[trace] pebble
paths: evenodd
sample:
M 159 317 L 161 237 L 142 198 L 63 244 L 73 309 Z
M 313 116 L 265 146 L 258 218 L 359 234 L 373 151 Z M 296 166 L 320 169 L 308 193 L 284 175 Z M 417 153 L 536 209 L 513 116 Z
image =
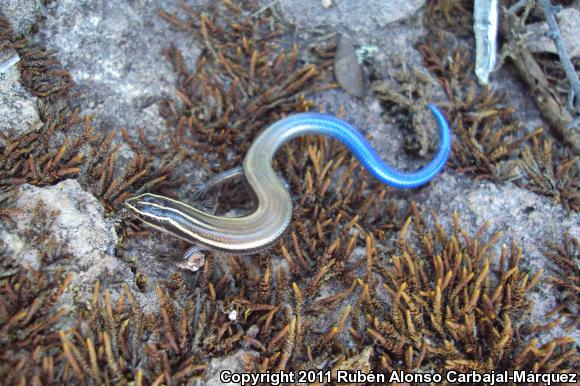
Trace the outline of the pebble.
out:
M 354 46 L 351 40 L 343 34 L 338 37 L 337 50 L 334 61 L 334 71 L 336 80 L 340 87 L 352 96 L 360 98 L 364 95 L 364 84 L 363 73 L 356 54 Z

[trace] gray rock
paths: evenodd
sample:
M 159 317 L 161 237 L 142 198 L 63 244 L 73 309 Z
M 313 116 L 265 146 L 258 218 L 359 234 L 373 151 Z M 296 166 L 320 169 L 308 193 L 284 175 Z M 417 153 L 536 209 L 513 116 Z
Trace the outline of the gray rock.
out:
M 337 49 L 334 61 L 334 72 L 336 80 L 343 90 L 356 97 L 362 97 L 364 94 L 364 82 L 362 70 L 358 61 L 354 46 L 349 38 L 344 35 L 340 35 L 337 45 Z
M 366 1 L 348 0 L 336 1 L 328 10 L 318 1 L 287 0 L 279 2 L 279 7 L 285 20 L 295 25 L 297 37 L 308 42 L 316 40 L 317 36 L 335 32 L 347 34 L 353 41 L 356 46 L 368 48 L 369 53 L 374 53 L 376 48 L 375 62 L 378 72 L 385 74 L 392 73 L 394 66 L 394 59 L 404 57 L 404 62 L 409 66 L 420 64 L 422 60 L 420 55 L 414 48 L 417 44 L 419 38 L 425 35 L 425 30 L 422 24 L 422 8 L 425 4 L 425 0 L 415 0 L 403 2 L 394 0 L 370 0 Z M 263 0 L 262 3 L 271 3 L 267 0 Z
M 12 256 L 23 266 L 27 268 L 29 267 L 37 271 L 40 267 L 40 262 L 37 249 L 27 247 L 26 241 L 21 238 L 18 234 L 12 233 L 7 229 L 3 227 L 0 227 L 0 238 L 3 252 L 8 256 Z
M 2 14 L 10 21 L 13 31 L 17 34 L 24 34 L 28 32 L 32 26 L 44 12 L 44 7 L 41 0 L 0 0 L 0 14 Z
M 97 113 L 99 121 L 107 127 L 141 128 L 163 128 L 166 122 L 159 116 L 157 104 L 160 99 L 175 95 L 175 76 L 162 51 L 172 43 L 184 51 L 186 62 L 191 68 L 199 51 L 188 33 L 177 31 L 159 16 L 159 10 L 171 11 L 178 9 L 175 2 L 150 0 L 131 2 L 96 2 L 88 0 L 78 1 L 67 0 L 49 3 L 45 22 L 38 40 L 49 49 L 56 51 L 56 57 L 70 73 L 81 93 L 75 100 L 83 113 Z
M 416 13 L 424 4 L 425 0 L 414 0 L 402 2 L 395 0 L 369 0 L 365 1 L 349 0 L 343 0 L 335 1 L 332 7 L 325 7 L 323 3 L 316 1 L 286 0 L 279 3 L 286 19 L 292 23 L 305 29 L 313 29 L 322 25 L 326 25 L 336 30 L 343 28 L 355 31 L 370 31 L 407 18 Z
M 221 381 L 220 374 L 227 369 L 231 374 L 245 372 L 244 367 L 244 355 L 249 354 L 247 355 L 259 356 L 258 352 L 251 350 L 244 350 L 240 349 L 227 356 L 211 359 L 208 364 L 208 368 L 206 371 L 206 378 L 203 384 L 208 386 L 229 385 L 237 385 L 231 382 L 227 383 Z
M 72 179 L 63 181 L 54 186 L 38 187 L 26 184 L 21 186 L 14 206 L 23 210 L 23 213 L 15 213 L 11 215 L 17 226 L 16 234 L 7 240 L 14 257 L 23 264 L 27 263 L 38 268 L 43 253 L 49 253 L 48 259 L 59 258 L 58 265 L 64 267 L 70 272 L 76 273 L 72 283 L 77 286 L 87 286 L 91 288 L 95 281 L 118 274 L 123 268 L 117 258 L 111 254 L 118 241 L 112 221 L 103 218 L 103 208 L 96 198 L 81 188 L 77 181 Z M 23 245 L 21 238 L 26 240 L 26 245 Z
M 3 50 L 0 54 L 0 74 L 4 74 L 10 69 L 14 67 L 20 60 L 18 53 L 13 50 Z
M 13 62 L 9 60 L 18 54 L 13 50 L 2 50 L 0 53 L 0 64 L 5 63 L 6 70 L 0 71 L 0 132 L 7 134 L 10 129 L 14 130 L 15 134 L 24 134 L 36 130 L 42 125 L 36 108 L 37 98 L 29 93 L 20 83 L 20 72 L 17 67 L 18 64 L 8 65 Z
M 153 301 L 141 295 L 134 284 L 135 280 L 128 264 L 114 256 L 114 249 L 118 242 L 112 220 L 104 218 L 103 207 L 94 196 L 83 190 L 77 181 L 70 179 L 53 186 L 41 187 L 26 184 L 21 186 L 13 207 L 22 209 L 22 213 L 12 213 L 11 217 L 16 226 L 0 225 L 0 233 L 5 255 L 12 256 L 23 268 L 48 271 L 63 270 L 66 274 L 73 273 L 72 282 L 54 307 L 70 311 L 57 324 L 58 329 L 72 328 L 76 324 L 75 310 L 83 304 L 88 305 L 97 279 L 110 290 L 113 299 L 117 298 L 123 284 L 127 284 L 142 306 L 150 306 Z

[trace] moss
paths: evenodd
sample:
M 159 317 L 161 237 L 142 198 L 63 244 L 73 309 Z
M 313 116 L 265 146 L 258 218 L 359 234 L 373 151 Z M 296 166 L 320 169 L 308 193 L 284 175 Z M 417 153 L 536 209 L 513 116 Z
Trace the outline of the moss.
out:
M 24 36 L 14 34 L 11 28 L 10 22 L 4 17 L 0 15 L 0 49 L 14 49 L 18 52 L 20 59 L 19 67 L 21 72 L 21 81 L 24 86 L 29 89 L 32 94 L 53 104 L 56 100 L 66 97 L 74 85 L 70 75 L 54 56 L 43 47 L 37 44 L 32 43 Z
M 245 356 L 247 371 L 318 369 L 445 371 L 490 370 L 577 371 L 578 352 L 570 338 L 564 336 L 540 345 L 536 331 L 525 323 L 531 305 L 527 293 L 540 283 L 540 273 L 525 273 L 520 267 L 522 248 L 514 244 L 497 248 L 502 235 L 489 233 L 486 225 L 473 235 L 462 228 L 456 215 L 450 232 L 433 218 L 431 226 L 415 206 L 395 199 L 390 188 L 378 184 L 340 144 L 321 137 L 306 137 L 284 147 L 274 162 L 290 184 L 296 207 L 289 231 L 273 249 L 253 257 L 208 255 L 203 270 L 194 276 L 178 272 L 165 281 L 154 282 L 119 245 L 118 256 L 129 261 L 138 289 L 155 284 L 158 305 L 145 313 L 126 285 L 118 294 L 96 282 L 92 299 L 73 316 L 77 326 L 62 332 L 55 325 L 65 314 L 54 307 L 71 278 L 43 267 L 40 272 L 17 267 L 8 256 L 0 261 L 4 273 L 0 278 L 0 372 L 8 384 L 182 384 L 202 378 L 212 357 L 223 356 L 242 348 L 256 351 Z M 136 155 L 130 160 L 121 159 L 114 130 L 102 135 L 89 117 L 83 120 L 76 113 L 48 106 L 41 131 L 21 137 L 8 136 L 0 157 L 3 213 L 10 213 L 11 186 L 26 182 L 43 185 L 74 175 L 100 199 L 110 213 L 116 213 L 124 199 L 147 189 L 168 193 L 182 182 L 173 171 L 182 160 L 193 161 L 213 173 L 239 164 L 257 131 L 290 112 L 315 108 L 306 98 L 306 93 L 335 86 L 325 77 L 333 56 L 332 46 L 318 48 L 307 58 L 288 39 L 287 31 L 268 10 L 249 17 L 258 10 L 251 1 L 240 6 L 227 0 L 201 13 L 187 7 L 174 16 L 163 12 L 159 15 L 177 28 L 191 31 L 205 45 L 195 69 L 188 69 L 180 52 L 172 46 L 164 52 L 178 75 L 178 95 L 161 103 L 169 129 L 154 143 L 141 130 L 135 139 L 124 129 L 119 134 Z M 538 187 L 551 184 L 546 192 L 575 210 L 575 191 L 557 183 L 576 179 L 572 165 L 547 156 L 547 147 L 533 139 L 546 133 L 525 134 L 506 101 L 499 95 L 477 87 L 470 78 L 471 59 L 468 51 L 448 47 L 446 40 L 435 34 L 420 47 L 427 67 L 438 77 L 451 103 L 445 108 L 457 136 L 452 163 L 457 170 L 499 182 L 511 177 L 511 167 L 526 161 L 530 170 L 539 170 Z M 461 37 L 469 7 L 455 0 L 430 6 L 428 16 L 438 15 Z M 567 317 L 574 317 L 569 305 L 574 296 L 575 275 L 550 279 L 563 293 L 561 312 Z M 240 206 L 246 201 L 239 185 L 230 184 L 221 193 L 221 211 Z M 562 246 L 552 246 L 549 254 L 559 265 L 571 264 L 576 244 L 565 237 Z M 375 91 L 394 110 L 410 110 L 412 103 L 382 89 Z M 124 238 L 140 236 L 141 226 L 127 219 L 119 226 Z M 411 91 L 419 100 L 428 94 L 423 80 L 416 78 Z M 47 263 L 59 257 L 47 255 Z
M 580 241 L 566 232 L 564 232 L 561 243 L 556 243 L 551 241 L 547 241 L 548 251 L 544 254 L 551 259 L 554 264 L 555 274 L 549 277 L 548 282 L 558 291 L 556 292 L 559 304 L 547 315 L 549 316 L 558 313 L 567 320 L 566 330 L 572 330 L 577 328 L 579 321 L 577 300 L 580 295 Z
M 17 136 L 3 136 L 4 142 L 0 147 L 0 188 L 6 190 L 15 185 L 26 183 L 41 185 L 53 184 L 65 178 L 73 177 L 79 174 L 84 160 L 81 149 L 84 144 L 94 142 L 98 138 L 93 131 L 87 129 L 79 136 L 75 138 L 68 133 L 74 128 L 82 125 L 77 112 L 69 112 L 65 111 L 58 114 L 49 113 L 41 117 L 45 123 L 39 131 Z M 65 138 L 59 144 L 54 138 L 60 136 Z
M 516 164 L 514 161 L 521 157 L 522 144 L 542 133 L 540 129 L 528 134 L 524 132 L 522 122 L 518 121 L 514 113 L 514 109 L 505 102 L 505 97 L 486 88 L 482 88 L 476 85 L 472 69 L 472 59 L 468 51 L 462 48 L 450 49 L 444 34 L 440 32 L 437 37 L 429 37 L 426 42 L 419 46 L 426 67 L 436 75 L 450 101 L 446 111 L 454 132 L 454 139 L 450 163 L 457 171 L 472 175 L 476 178 L 490 179 L 496 182 L 504 181 L 513 176 L 512 171 Z
M 560 152 L 554 154 L 553 142 L 548 139 L 540 141 L 534 138 L 531 145 L 526 145 L 522 153 L 522 157 L 520 164 L 527 178 L 527 188 L 533 191 L 553 198 L 554 203 L 561 204 L 566 210 L 580 211 L 580 169 L 578 165 L 579 156 L 572 157 L 567 155 L 568 151 Z
M 251 1 L 236 6 L 228 1 L 201 11 L 185 8 L 181 13 L 173 15 L 161 12 L 160 16 L 177 28 L 191 32 L 204 46 L 194 70 L 188 70 L 180 51 L 173 46 L 166 49 L 165 54 L 178 76 L 178 100 L 164 100 L 161 112 L 173 129 L 172 143 L 187 150 L 191 157 L 191 150 L 207 150 L 213 159 L 195 158 L 205 168 L 210 162 L 218 165 L 217 169 L 222 170 L 239 165 L 253 138 L 264 127 L 290 112 L 307 110 L 312 106 L 303 95 L 325 86 L 322 81 L 331 64 L 332 46 L 314 52 L 308 64 L 299 55 L 299 47 L 289 39 L 284 26 L 275 19 L 269 9 L 252 17 L 249 16 L 257 10 Z M 226 157 L 226 152 L 234 151 L 233 156 Z
M 66 314 L 66 309 L 54 309 L 57 303 L 72 279 L 72 275 L 61 272 L 49 272 L 45 264 L 38 270 L 21 268 L 4 250 L 5 246 L 2 246 L 0 285 L 0 373 L 5 384 L 56 384 L 60 369 L 59 360 L 61 351 L 55 327 Z
M 539 283 L 541 272 L 527 274 L 518 267 L 522 257 L 522 249 L 513 244 L 509 247 L 503 245 L 499 256 L 494 258 L 494 251 L 501 235 L 497 233 L 485 238 L 487 223 L 473 236 L 461 228 L 456 213 L 454 220 L 454 230 L 447 234 L 436 220 L 430 228 L 415 208 L 412 222 L 416 231 L 412 241 L 407 238 L 411 228 L 409 220 L 401 232 L 398 244 L 399 252 L 391 258 L 378 260 L 375 269 L 383 281 L 369 282 L 368 292 L 363 301 L 363 307 L 368 325 L 366 331 L 378 344 L 378 357 L 382 366 L 387 369 L 402 368 L 418 371 L 433 370 L 440 372 L 446 370 L 471 371 L 529 370 L 551 372 L 575 369 L 574 341 L 566 336 L 540 346 L 526 330 L 526 317 L 531 306 L 526 294 Z M 379 292 L 385 292 L 390 300 L 390 307 L 382 306 L 387 312 L 377 312 L 376 304 L 381 304 Z
M 43 126 L 35 132 L 19 135 L 8 133 L 0 134 L 0 188 L 7 192 L 14 186 L 25 183 L 43 186 L 56 183 L 65 178 L 77 178 L 96 195 L 109 211 L 116 210 L 135 188 L 148 189 L 174 186 L 177 182 L 171 172 L 175 163 L 181 159 L 179 153 L 163 157 L 161 161 L 152 158 L 159 154 L 158 148 L 147 143 L 141 131 L 141 144 L 134 144 L 125 130 L 121 129 L 122 136 L 137 154 L 126 167 L 119 167 L 117 162 L 119 146 L 114 144 L 116 133 L 114 129 L 107 133 L 94 125 L 94 117 L 80 117 L 78 110 L 72 111 L 67 107 L 68 92 L 73 86 L 70 76 L 53 56 L 41 47 L 31 44 L 26 37 L 13 35 L 8 19 L 0 18 L 0 48 L 15 48 L 21 57 L 19 66 L 22 82 L 32 93 L 41 99 L 39 111 Z
M 431 4 L 426 19 L 431 32 L 419 46 L 425 65 L 437 78 L 449 100 L 446 112 L 454 132 L 454 139 L 450 164 L 458 171 L 471 175 L 477 179 L 487 179 L 497 182 L 515 180 L 523 187 L 535 192 L 550 196 L 568 210 L 578 211 L 577 199 L 579 188 L 577 159 L 569 155 L 575 152 L 564 143 L 556 142 L 556 149 L 552 151 L 554 142 L 549 131 L 541 127 L 527 133 L 524 124 L 516 114 L 511 102 L 499 93 L 477 85 L 473 69 L 473 53 L 457 42 L 456 37 L 461 37 L 472 43 L 471 16 L 466 10 L 468 5 L 453 1 L 443 1 Z M 524 173 L 516 171 L 519 165 Z M 439 21 L 437 15 L 444 15 Z M 450 25 L 453 35 L 448 32 Z

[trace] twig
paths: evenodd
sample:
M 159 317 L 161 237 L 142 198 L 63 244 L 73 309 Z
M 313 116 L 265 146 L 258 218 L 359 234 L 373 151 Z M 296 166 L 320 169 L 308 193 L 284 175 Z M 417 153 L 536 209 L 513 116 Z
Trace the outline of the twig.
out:
M 580 126 L 580 116 L 578 116 L 566 125 L 566 129 L 568 129 L 570 130 L 577 126 Z
M 511 59 L 521 77 L 531 90 L 531 95 L 542 115 L 544 117 L 556 134 L 577 151 L 580 149 L 580 131 L 570 124 L 575 120 L 571 113 L 560 102 L 552 91 L 549 83 L 541 67 L 537 62 L 534 57 L 525 44 L 522 44 L 521 38 L 525 33 L 525 26 L 520 18 L 504 9 L 504 11 L 500 13 L 501 17 L 500 29 L 502 34 L 507 42 L 502 49 L 504 55 Z
M 250 17 L 255 17 L 267 10 L 275 5 L 281 1 L 279 0 L 275 0 L 267 4 L 251 15 Z
M 558 52 L 559 57 L 571 87 L 568 100 L 568 110 L 572 111 L 574 107 L 574 101 L 576 98 L 576 103 L 580 109 L 580 81 L 566 49 L 555 18 L 555 14 L 558 10 L 558 7 L 552 5 L 549 0 L 538 0 L 541 6 L 550 30 L 548 36 L 553 40 Z
M 521 9 L 525 7 L 529 0 L 519 0 L 511 6 L 507 11 L 513 14 L 514 14 L 518 13 Z

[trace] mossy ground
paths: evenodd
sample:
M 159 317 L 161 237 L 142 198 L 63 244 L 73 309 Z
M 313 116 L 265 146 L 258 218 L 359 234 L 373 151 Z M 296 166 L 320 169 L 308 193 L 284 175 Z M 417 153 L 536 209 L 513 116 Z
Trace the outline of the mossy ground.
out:
M 2 258 L 0 284 L 0 373 L 5 384 L 185 384 L 193 379 L 203 379 L 210 358 L 227 355 L 243 347 L 259 354 L 245 356 L 248 371 L 351 368 L 372 371 L 403 369 L 412 371 L 487 370 L 579 371 L 577 344 L 567 336 L 539 344 L 538 334 L 552 326 L 531 326 L 526 322 L 531 304 L 525 293 L 544 283 L 540 272 L 524 272 L 519 265 L 526 258 L 518 244 L 498 246 L 504 242 L 500 233 L 490 234 L 485 226 L 472 235 L 463 229 L 456 214 L 453 229 L 444 229 L 429 210 L 403 200 L 389 199 L 391 189 L 378 184 L 342 146 L 321 137 L 303 138 L 282 149 L 275 162 L 290 185 L 296 208 L 291 227 L 279 243 L 266 252 L 251 257 L 210 255 L 194 282 L 182 271 L 163 281 L 139 276 L 137 286 L 154 285 L 160 307 L 154 312 L 144 312 L 127 286 L 115 298 L 96 281 L 91 301 L 78 305 L 77 326 L 64 332 L 53 327 L 66 313 L 54 307 L 72 278 L 65 272 L 46 268 L 55 261 L 45 261 L 39 271 L 22 269 L 9 255 Z M 170 45 L 164 53 L 178 76 L 178 94 L 160 104 L 168 128 L 159 139 L 119 131 L 136 156 L 125 164 L 119 158 L 115 131 L 103 133 L 93 121 L 65 108 L 73 86 L 65 70 L 41 48 L 29 46 L 25 38 L 12 35 L 7 20 L 1 23 L 0 44 L 16 49 L 22 57 L 22 82 L 43 101 L 43 129 L 20 137 L 7 135 L 0 150 L 0 179 L 4 216 L 16 211 L 10 198 L 20 184 L 50 185 L 66 178 L 76 178 L 101 201 L 110 216 L 120 216 L 123 200 L 139 192 L 152 191 L 171 195 L 184 182 L 174 170 L 185 159 L 214 174 L 240 164 L 253 137 L 266 125 L 292 112 L 316 109 L 307 95 L 335 86 L 330 71 L 335 48 L 328 42 L 306 55 L 268 9 L 251 18 L 247 17 L 259 11 L 256 3 L 225 1 L 202 12 L 185 8 L 181 14 L 159 13 L 172 26 L 189 31 L 205 45 L 195 70 L 186 68 L 181 51 Z M 431 32 L 418 47 L 427 69 L 437 78 L 449 101 L 443 106 L 456 136 L 449 166 L 467 176 L 502 183 L 519 171 L 518 185 L 553 198 L 555 205 L 578 211 L 578 166 L 569 149 L 543 129 L 526 132 L 505 97 L 477 85 L 472 74 L 473 53 L 467 48 L 448 46 L 448 34 L 470 43 L 471 4 L 445 1 L 430 4 L 424 16 Z M 578 243 L 566 237 L 552 241 L 546 253 L 561 264 L 569 265 L 576 271 L 550 280 L 563 289 L 560 322 L 577 329 L 578 310 L 571 304 L 577 296 Z M 372 86 L 385 109 L 412 110 L 407 95 L 426 96 L 424 78 L 402 73 L 399 78 L 414 92 L 386 92 L 379 79 Z M 241 206 L 246 201 L 242 187 L 232 184 L 220 194 L 220 212 Z M 116 228 L 125 240 L 140 237 L 147 230 L 128 216 Z M 238 312 L 235 324 L 229 319 L 231 310 Z M 117 257 L 127 258 L 120 244 Z

